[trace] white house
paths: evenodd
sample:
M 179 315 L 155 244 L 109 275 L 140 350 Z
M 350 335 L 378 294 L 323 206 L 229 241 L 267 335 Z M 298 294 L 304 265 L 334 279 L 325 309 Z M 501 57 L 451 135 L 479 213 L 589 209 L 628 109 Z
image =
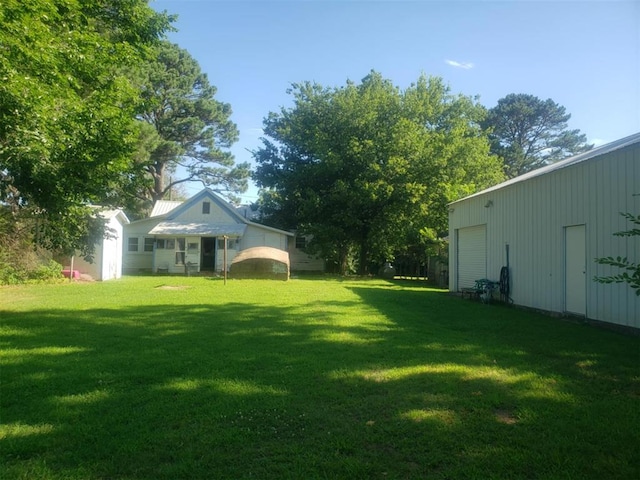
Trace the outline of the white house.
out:
M 83 274 L 89 275 L 96 280 L 108 280 L 120 278 L 122 275 L 123 267 L 122 263 L 123 257 L 123 245 L 124 229 L 127 224 L 129 224 L 129 220 L 124 212 L 120 209 L 101 211 L 100 214 L 105 220 L 106 234 L 101 243 L 96 244 L 95 251 L 92 263 L 88 262 L 80 255 L 74 256 L 73 269 Z
M 640 183 L 640 132 L 584 153 L 522 175 L 450 204 L 449 213 L 449 289 L 454 292 L 473 286 L 476 279 L 498 280 L 502 267 L 509 265 L 510 296 L 515 304 L 551 312 L 574 315 L 627 327 L 640 328 L 640 297 L 626 284 L 603 284 L 593 281 L 594 277 L 621 273 L 612 267 L 597 264 L 593 259 L 608 256 L 627 257 L 630 262 L 640 262 L 640 239 L 636 236 L 613 236 L 614 232 L 629 230 L 634 227 L 620 212 L 640 213 Z
M 312 237 L 303 235 L 297 232 L 296 233 L 294 241 L 289 244 L 289 249 L 290 262 L 292 271 L 301 273 L 304 272 L 308 273 L 312 272 L 316 273 L 325 271 L 325 260 L 319 256 L 310 254 L 305 251 Z
M 124 269 L 125 273 L 153 272 L 184 273 L 189 269 L 196 272 L 203 271 L 219 272 L 224 270 L 225 236 L 227 244 L 227 270 L 237 252 L 254 247 L 265 246 L 287 251 L 292 233 L 259 224 L 251 221 L 209 189 L 204 189 L 185 202 L 157 201 L 149 218 L 132 222 L 125 227 Z

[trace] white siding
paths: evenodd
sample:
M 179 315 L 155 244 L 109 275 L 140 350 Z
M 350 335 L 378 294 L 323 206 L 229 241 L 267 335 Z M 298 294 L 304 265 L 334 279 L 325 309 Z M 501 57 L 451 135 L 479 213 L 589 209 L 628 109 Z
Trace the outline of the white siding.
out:
M 154 218 L 152 219 L 144 220 L 131 223 L 124 228 L 123 251 L 123 272 L 126 274 L 133 274 L 146 271 L 151 272 L 154 267 L 153 262 L 153 252 L 144 252 L 144 241 L 145 237 L 152 238 L 148 233 L 160 220 Z M 138 251 L 134 252 L 130 252 L 128 248 L 129 242 L 129 238 L 138 238 Z
M 238 248 L 241 242 L 234 238 L 230 238 L 227 242 L 227 255 L 226 270 L 229 271 L 229 268 L 238 251 Z M 224 243 L 220 241 L 216 241 L 216 263 L 215 270 L 221 272 L 223 271 L 224 259 Z
M 95 280 L 101 280 L 101 268 L 103 255 L 102 254 L 102 245 L 96 245 L 92 264 L 85 260 L 79 251 L 77 251 L 73 259 L 73 268 L 83 274 L 89 275 Z M 70 259 L 65 261 L 65 268 L 70 268 Z
M 185 262 L 197 265 L 197 269 L 199 270 L 200 262 L 200 256 L 201 240 L 199 236 L 197 237 L 186 237 L 186 243 L 185 247 L 186 249 Z
M 179 274 L 186 273 L 186 264 L 191 263 L 194 269 L 199 271 L 200 263 L 201 237 L 191 236 L 155 236 L 156 247 L 153 256 L 154 262 L 152 268 L 154 272 L 167 270 L 168 273 Z M 177 263 L 178 252 L 184 252 L 185 263 Z M 157 248 L 157 244 L 158 240 L 164 241 L 165 248 Z M 180 250 L 180 240 L 184 240 L 184 250 Z M 173 243 L 173 248 L 166 248 L 169 241 Z M 190 244 L 197 248 L 189 248 Z
M 263 246 L 267 246 L 287 251 L 288 244 L 287 235 L 255 226 L 256 225 L 248 225 L 245 234 L 242 239 L 241 246 L 242 250 L 254 247 Z
M 616 269 L 595 264 L 594 258 L 608 256 L 623 256 L 634 262 L 640 261 L 640 246 L 637 237 L 614 237 L 614 232 L 633 228 L 618 212 L 640 213 L 640 197 L 632 195 L 640 192 L 640 143 L 635 144 L 559 169 L 451 204 L 449 220 L 450 238 L 454 238 L 457 229 L 487 223 L 487 278 L 498 280 L 500 269 L 506 262 L 506 244 L 510 251 L 511 296 L 515 304 L 555 312 L 565 312 L 565 265 L 564 234 L 566 226 L 585 225 L 586 239 L 586 316 L 591 319 L 640 328 L 640 299 L 627 284 L 602 284 L 592 281 L 593 277 L 618 273 Z M 456 272 L 458 267 L 455 242 L 450 242 L 450 272 Z M 450 289 L 454 291 L 460 289 L 455 275 L 450 275 Z M 491 199 L 493 205 L 485 207 Z
M 184 222 L 196 222 L 222 224 L 226 224 L 239 223 L 238 218 L 230 215 L 228 211 L 224 210 L 221 206 L 210 197 L 206 196 L 203 196 L 202 200 L 196 202 L 190 207 L 180 213 L 175 219 Z M 202 209 L 203 202 L 209 202 L 210 213 L 206 214 L 201 212 L 204 210 Z
M 321 258 L 317 256 L 311 255 L 302 250 L 303 249 L 296 248 L 296 243 L 295 238 L 290 238 L 288 244 L 288 248 L 290 261 L 291 271 L 306 272 L 324 272 L 325 268 L 325 261 Z
M 174 273 L 176 271 L 175 264 L 175 247 L 170 249 L 166 248 L 162 248 L 160 249 L 156 248 L 154 254 L 155 258 L 154 259 L 153 271 L 157 272 L 159 268 L 161 271 L 165 271 Z M 156 242 L 160 239 L 164 241 L 166 246 L 166 241 L 170 239 L 175 242 L 175 237 L 156 237 Z M 184 267 L 181 266 L 180 271 L 184 273 Z
M 123 226 L 118 219 L 116 214 L 109 219 L 106 225 L 111 231 L 108 238 L 102 240 L 102 242 L 96 245 L 93 260 L 91 263 L 84 260 L 82 256 L 77 253 L 74 259 L 74 269 L 89 275 L 96 280 L 107 280 L 120 278 L 122 274 L 123 246 Z

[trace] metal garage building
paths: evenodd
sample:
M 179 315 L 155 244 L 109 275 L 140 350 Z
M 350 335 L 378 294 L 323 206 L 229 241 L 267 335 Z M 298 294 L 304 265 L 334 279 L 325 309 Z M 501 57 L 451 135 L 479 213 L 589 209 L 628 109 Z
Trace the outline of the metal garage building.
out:
M 620 273 L 616 268 L 595 264 L 594 258 L 609 256 L 626 258 L 635 263 L 640 262 L 640 238 L 613 236 L 614 232 L 629 230 L 634 227 L 620 212 L 640 213 L 640 183 L 640 132 L 592 150 L 525 174 L 450 204 L 449 215 L 449 289 L 454 292 L 474 285 L 475 280 L 485 278 L 498 281 L 502 266 L 509 265 L 510 281 L 510 296 L 515 304 L 557 313 L 567 313 L 628 327 L 640 328 L 640 299 L 627 284 L 599 284 L 592 277 Z

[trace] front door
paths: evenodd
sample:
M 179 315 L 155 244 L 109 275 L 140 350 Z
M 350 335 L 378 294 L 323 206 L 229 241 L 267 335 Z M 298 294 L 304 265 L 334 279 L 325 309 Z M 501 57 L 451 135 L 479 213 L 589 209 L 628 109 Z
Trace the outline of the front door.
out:
M 565 227 L 565 311 L 573 314 L 582 315 L 586 315 L 586 262 L 585 225 Z
M 203 237 L 201 240 L 201 270 L 214 271 L 215 269 L 215 247 L 216 237 Z

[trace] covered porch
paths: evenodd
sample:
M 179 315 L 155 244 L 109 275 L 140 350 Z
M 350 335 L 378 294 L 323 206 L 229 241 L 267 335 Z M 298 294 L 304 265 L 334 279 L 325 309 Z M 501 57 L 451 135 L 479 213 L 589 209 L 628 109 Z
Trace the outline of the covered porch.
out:
M 152 271 L 156 273 L 181 274 L 186 274 L 202 272 L 221 272 L 225 270 L 224 260 L 225 240 L 227 252 L 227 269 L 240 248 L 241 239 L 246 229 L 246 225 L 238 224 L 225 225 L 201 223 L 162 221 L 148 232 L 154 239 Z

